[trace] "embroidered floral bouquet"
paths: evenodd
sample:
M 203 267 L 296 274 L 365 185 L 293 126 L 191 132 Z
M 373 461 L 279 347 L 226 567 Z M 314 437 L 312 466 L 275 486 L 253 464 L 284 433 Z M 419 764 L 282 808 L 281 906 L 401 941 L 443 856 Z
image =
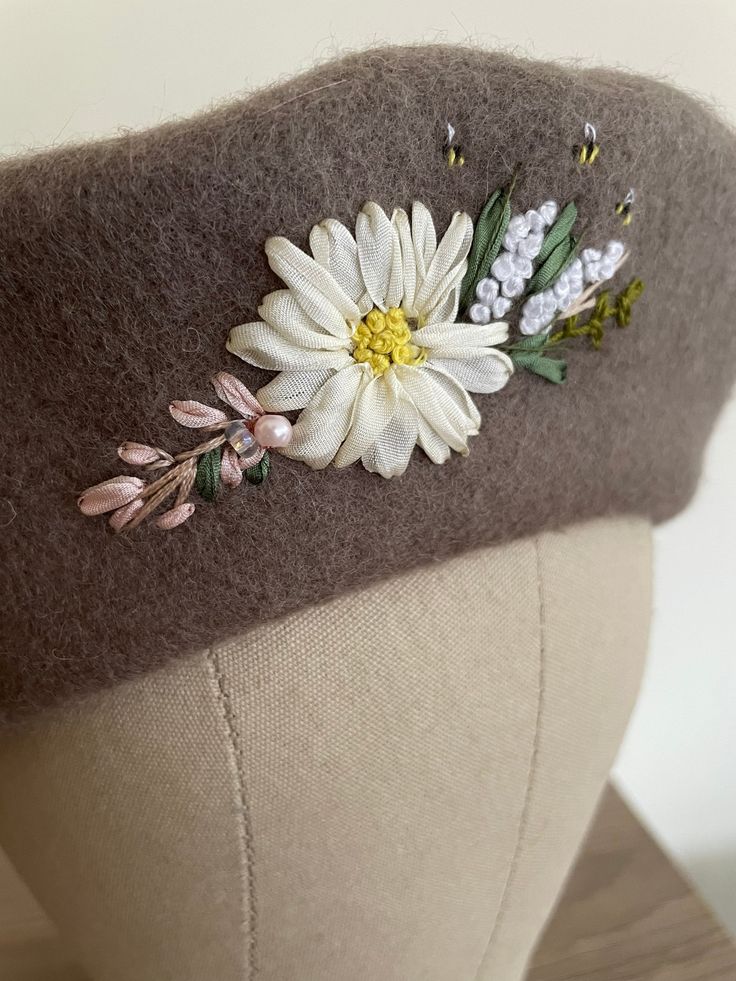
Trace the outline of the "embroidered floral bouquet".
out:
M 599 287 L 614 276 L 628 257 L 622 242 L 611 241 L 602 249 L 582 249 L 573 232 L 578 210 L 573 202 L 560 211 L 553 200 L 525 213 L 511 215 L 511 188 L 497 190 L 487 201 L 475 225 L 465 212 L 456 213 L 439 244 L 430 212 L 417 201 L 409 214 L 397 207 L 390 219 L 376 203 L 368 202 L 356 217 L 355 236 L 335 218 L 315 224 L 309 238 L 311 257 L 283 237 L 270 238 L 265 246 L 270 266 L 287 287 L 267 295 L 258 310 L 261 320 L 232 328 L 226 348 L 251 365 L 279 373 L 254 396 L 235 376 L 221 372 L 212 380 L 217 395 L 236 415 L 193 401 L 172 402 L 170 412 L 179 424 L 208 434 L 206 441 L 175 456 L 158 448 L 127 442 L 117 450 L 125 462 L 160 475 L 150 482 L 134 476 L 118 476 L 82 492 L 78 504 L 84 515 L 111 513 L 109 524 L 115 531 L 132 530 L 149 516 L 163 529 L 175 528 L 193 514 L 192 490 L 213 501 L 220 485 L 261 484 L 267 479 L 274 450 L 319 469 L 331 464 L 339 468 L 361 461 L 366 470 L 388 478 L 403 474 L 417 444 L 434 463 L 444 463 L 453 451 L 468 454 L 468 438 L 478 433 L 482 417 L 469 394 L 501 391 L 518 367 L 559 385 L 566 379 L 566 363 L 549 354 L 571 339 L 586 337 L 598 349 L 608 320 L 626 327 L 643 285 L 635 279 L 614 299 Z M 293 426 L 284 413 L 300 412 Z M 519 324 L 511 337 L 509 321 Z

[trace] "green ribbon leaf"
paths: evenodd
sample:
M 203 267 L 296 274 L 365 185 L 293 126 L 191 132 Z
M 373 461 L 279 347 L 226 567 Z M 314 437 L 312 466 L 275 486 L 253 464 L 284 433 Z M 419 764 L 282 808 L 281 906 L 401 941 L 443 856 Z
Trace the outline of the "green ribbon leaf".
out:
M 521 368 L 542 377 L 555 384 L 562 384 L 566 381 L 567 365 L 563 360 L 544 356 L 537 351 L 531 351 L 511 354 L 512 361 L 516 367 Z
M 527 294 L 531 295 L 542 291 L 552 284 L 571 261 L 577 253 L 578 241 L 571 236 L 566 236 L 551 252 L 546 259 L 537 269 L 527 286 Z
M 198 460 L 195 481 L 195 490 L 207 501 L 214 501 L 220 483 L 221 463 L 221 448 L 217 447 L 203 454 Z
M 512 350 L 515 351 L 519 350 L 526 351 L 535 351 L 543 349 L 548 340 L 546 333 L 539 333 L 534 335 L 525 335 L 513 341 Z
M 545 237 L 536 260 L 537 268 L 541 267 L 546 261 L 554 250 L 563 242 L 569 239 L 574 224 L 578 215 L 577 208 L 574 202 L 569 202 L 558 216 L 557 220 Z
M 502 189 L 496 190 L 488 199 L 476 223 L 472 245 L 468 260 L 468 266 L 461 288 L 461 306 L 464 310 L 472 304 L 477 284 L 488 275 L 492 264 L 498 255 L 511 217 L 511 186 L 506 191 Z
M 270 472 L 271 466 L 270 454 L 267 450 L 259 462 L 245 471 L 245 477 L 248 482 L 253 485 L 261 485 L 268 477 Z
M 477 273 L 482 259 L 493 235 L 494 219 L 493 213 L 502 195 L 502 190 L 496 190 L 487 200 L 476 222 L 473 239 L 468 259 L 468 267 L 462 283 L 461 292 L 461 302 L 464 307 L 468 298 L 472 296 Z

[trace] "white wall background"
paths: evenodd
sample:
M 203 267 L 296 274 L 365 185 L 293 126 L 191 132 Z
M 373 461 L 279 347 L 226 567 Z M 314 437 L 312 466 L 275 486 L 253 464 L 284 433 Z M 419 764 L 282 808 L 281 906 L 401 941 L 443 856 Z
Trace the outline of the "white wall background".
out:
M 221 98 L 273 80 L 339 52 L 377 42 L 463 40 L 538 56 L 616 65 L 671 78 L 680 85 L 712 97 L 736 123 L 736 3 L 732 0 L 526 0 L 518 4 L 485 0 L 375 0 L 352 7 L 343 0 L 288 0 L 278 3 L 221 0 L 0 0 L 0 155 L 153 124 L 204 107 Z M 680 859 L 710 901 L 736 933 L 736 656 L 734 621 L 736 574 L 736 406 L 731 404 L 711 445 L 701 490 L 689 512 L 657 531 L 656 608 L 651 657 L 642 697 L 615 772 L 620 785 L 663 842 Z

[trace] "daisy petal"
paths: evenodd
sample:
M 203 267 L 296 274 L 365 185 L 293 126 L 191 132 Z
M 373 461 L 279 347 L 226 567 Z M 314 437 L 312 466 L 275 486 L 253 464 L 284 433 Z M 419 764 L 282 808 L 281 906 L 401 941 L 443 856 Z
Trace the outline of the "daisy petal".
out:
M 407 398 L 397 398 L 393 415 L 387 426 L 378 438 L 363 454 L 361 458 L 364 468 L 370 472 L 379 474 L 385 478 L 399 476 L 405 472 L 417 441 L 419 417 L 416 407 Z
M 448 291 L 443 301 L 436 306 L 429 312 L 425 312 L 421 319 L 424 324 L 429 324 L 445 322 L 456 322 L 459 309 L 461 286 L 461 279 L 456 285 Z
M 360 392 L 371 376 L 370 368 L 353 362 L 349 367 L 337 372 L 328 379 L 300 415 L 294 427 L 291 443 L 281 451 L 285 455 L 304 462 L 314 469 L 322 469 L 332 461 L 350 428 L 355 404 Z
M 367 202 L 356 218 L 356 233 L 359 261 L 364 282 L 374 304 L 384 312 L 390 307 L 400 305 L 403 291 L 403 276 L 401 254 L 398 233 L 381 207 L 372 202 Z
M 423 282 L 436 251 L 436 233 L 431 213 L 421 202 L 414 202 L 412 208 L 412 237 L 414 248 L 418 282 Z
M 352 235 L 342 223 L 334 219 L 326 219 L 313 227 L 310 234 L 310 246 L 315 259 L 318 263 L 331 273 L 335 280 L 350 299 L 360 306 L 362 300 L 366 293 L 366 289 L 361 272 L 356 241 Z
M 470 358 L 474 353 L 481 354 L 487 349 L 508 340 L 508 325 L 504 323 L 473 324 L 442 322 L 425 326 L 412 334 L 412 343 L 428 349 L 432 355 L 448 358 Z
M 229 352 L 236 355 L 254 366 L 276 371 L 289 370 L 313 370 L 338 369 L 352 363 L 352 359 L 347 351 L 342 349 L 331 351 L 305 349 L 290 342 L 268 324 L 263 322 L 254 322 L 249 324 L 239 325 L 231 330 L 226 345 Z
M 415 316 L 414 306 L 415 300 L 417 277 L 417 262 L 411 234 L 411 228 L 408 216 L 404 210 L 396 208 L 392 216 L 392 223 L 398 236 L 403 270 L 403 294 L 402 307 L 408 316 Z
M 446 299 L 448 292 L 460 285 L 467 266 L 467 256 L 472 240 L 473 231 L 471 218 L 465 213 L 457 212 L 441 241 L 424 277 L 420 280 L 415 301 L 417 310 L 420 315 L 429 316 L 435 307 L 440 306 Z
M 346 321 L 356 322 L 359 318 L 359 312 L 356 305 L 326 269 L 284 237 L 279 236 L 267 239 L 265 248 L 271 268 L 294 293 L 298 301 L 306 313 L 323 328 L 336 336 L 344 336 L 349 330 Z
M 350 429 L 335 458 L 334 465 L 339 468 L 348 466 L 358 460 L 376 441 L 389 423 L 396 408 L 394 392 L 383 375 L 374 378 L 363 388 L 356 402 Z
M 454 378 L 466 391 L 486 394 L 495 392 L 504 387 L 514 371 L 513 364 L 508 356 L 501 352 L 489 350 L 481 356 L 467 359 L 446 359 L 432 357 L 430 363 Z
M 418 430 L 417 443 L 433 463 L 438 464 L 444 464 L 451 455 L 451 449 L 448 445 L 435 431 L 421 414 L 418 415 Z
M 266 411 L 278 413 L 301 409 L 305 407 L 329 378 L 334 374 L 334 370 L 328 369 L 320 371 L 283 371 L 258 391 L 258 397 Z
M 480 414 L 465 390 L 449 375 L 428 362 L 420 369 L 402 366 L 396 369 L 399 381 L 431 428 L 453 449 L 464 454 L 468 453 L 466 437 L 477 434 L 480 424 Z
M 267 324 L 275 329 L 288 341 L 302 348 L 316 350 L 336 350 L 350 347 L 350 336 L 346 325 L 346 334 L 341 337 L 326 332 L 304 312 L 294 294 L 289 290 L 278 290 L 267 295 L 258 309 L 259 314 Z

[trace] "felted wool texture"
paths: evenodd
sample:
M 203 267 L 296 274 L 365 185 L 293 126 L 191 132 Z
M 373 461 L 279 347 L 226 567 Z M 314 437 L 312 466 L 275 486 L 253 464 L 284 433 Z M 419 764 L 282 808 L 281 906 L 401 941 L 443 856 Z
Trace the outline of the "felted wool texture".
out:
M 462 47 L 422 46 L 358 53 L 198 117 L 106 141 L 6 161 L 0 168 L 0 375 L 4 477 L 0 706 L 5 717 L 137 674 L 173 656 L 193 652 L 263 621 L 402 570 L 480 546 L 600 515 L 638 513 L 659 522 L 681 510 L 695 488 L 704 444 L 733 380 L 736 356 L 732 309 L 736 268 L 736 138 L 707 107 L 664 84 L 607 69 L 580 71 Z M 588 244 L 623 237 L 633 255 L 619 281 L 640 275 L 647 287 L 627 331 L 613 330 L 599 353 L 580 343 L 569 353 L 569 381 L 563 389 L 520 371 L 500 394 L 476 397 L 484 422 L 468 456 L 437 467 L 416 451 L 406 475 L 388 482 L 357 467 L 316 472 L 278 456 L 266 486 L 225 493 L 215 505 L 201 504 L 187 525 L 166 534 L 146 525 L 129 536 L 112 536 L 104 519 L 81 517 L 74 500 L 84 487 L 128 470 L 117 458 L 116 447 L 126 438 L 182 450 L 198 440 L 167 415 L 171 399 L 214 401 L 208 378 L 217 370 L 232 370 L 254 391 L 271 376 L 230 357 L 224 345 L 230 326 L 255 319 L 262 296 L 281 285 L 266 263 L 263 246 L 268 235 L 283 234 L 305 248 L 312 224 L 331 215 L 351 226 L 363 202 L 374 199 L 389 211 L 418 199 L 430 208 L 440 233 L 458 208 L 475 218 L 490 192 L 508 182 L 518 166 L 514 208 L 523 211 L 548 199 L 577 201 Z M 587 119 L 597 126 L 603 152 L 594 167 L 580 167 L 574 154 Z M 465 150 L 466 166 L 449 170 L 442 151 L 449 119 Z M 633 224 L 623 233 L 614 206 L 632 185 L 637 193 Z

